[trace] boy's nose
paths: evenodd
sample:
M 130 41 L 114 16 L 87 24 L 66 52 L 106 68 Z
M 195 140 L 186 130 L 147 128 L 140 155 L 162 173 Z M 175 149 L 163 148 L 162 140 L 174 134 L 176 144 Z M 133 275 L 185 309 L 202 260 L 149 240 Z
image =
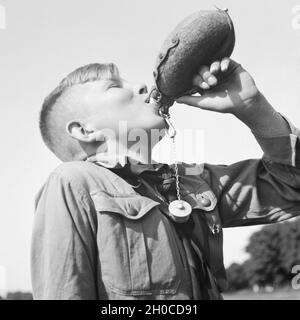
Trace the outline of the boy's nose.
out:
M 133 89 L 135 94 L 144 94 L 148 92 L 148 89 L 146 85 L 144 84 L 137 84 L 136 86 L 135 84 Z

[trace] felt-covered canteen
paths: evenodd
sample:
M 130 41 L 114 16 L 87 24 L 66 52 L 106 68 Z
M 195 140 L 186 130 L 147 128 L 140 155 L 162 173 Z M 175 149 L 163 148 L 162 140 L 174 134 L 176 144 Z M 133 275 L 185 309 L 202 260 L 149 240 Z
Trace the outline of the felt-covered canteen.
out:
M 217 9 L 218 10 L 202 11 L 196 12 L 182 20 L 167 37 L 163 44 L 155 64 L 155 69 L 153 73 L 157 95 L 157 89 L 160 93 L 159 102 L 163 109 L 169 108 L 173 104 L 175 99 L 183 95 L 195 92 L 192 80 L 200 66 L 204 65 L 208 66 L 215 61 L 231 55 L 233 51 L 235 43 L 235 34 L 232 21 L 226 9 L 225 10 Z

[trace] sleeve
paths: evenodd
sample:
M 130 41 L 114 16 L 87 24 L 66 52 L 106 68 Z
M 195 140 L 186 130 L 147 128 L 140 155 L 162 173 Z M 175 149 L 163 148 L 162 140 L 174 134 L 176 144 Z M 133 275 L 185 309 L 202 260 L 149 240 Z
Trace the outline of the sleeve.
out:
M 261 159 L 251 159 L 235 163 L 231 165 L 214 165 L 205 163 L 204 168 L 204 174 L 215 193 L 218 199 L 219 212 L 223 227 L 230 227 L 252 225 L 265 224 L 282 221 L 300 215 L 300 131 L 285 117 L 281 115 L 289 124 L 290 134 L 266 138 L 258 135 L 252 131 L 253 134 L 263 151 L 263 155 Z
M 74 187 L 62 177 L 57 174 L 52 174 L 49 179 L 39 197 L 36 208 L 31 245 L 31 274 L 34 299 L 59 300 L 87 299 L 92 300 L 97 298 L 96 277 L 96 246 L 93 237 L 93 224 L 89 215 L 89 205 L 84 196 L 76 191 Z

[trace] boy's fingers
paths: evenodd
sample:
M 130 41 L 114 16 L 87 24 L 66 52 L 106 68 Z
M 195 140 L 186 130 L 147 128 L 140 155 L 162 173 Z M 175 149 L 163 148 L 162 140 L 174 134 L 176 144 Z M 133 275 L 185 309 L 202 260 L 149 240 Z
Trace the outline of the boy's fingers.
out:
M 221 63 L 220 61 L 216 61 L 212 63 L 210 67 L 210 72 L 215 75 L 219 73 L 221 68 Z
M 227 58 L 223 58 L 221 62 L 221 66 L 220 64 L 221 70 L 222 72 L 226 72 L 228 70 L 230 62 L 230 59 L 226 57 Z
M 217 79 L 210 71 L 210 69 L 206 66 L 202 66 L 199 70 L 199 74 L 203 79 L 209 86 L 215 86 L 217 83 Z
M 197 86 L 204 90 L 206 90 L 210 89 L 210 87 L 203 79 L 198 73 L 194 78 L 193 81 L 193 85 Z

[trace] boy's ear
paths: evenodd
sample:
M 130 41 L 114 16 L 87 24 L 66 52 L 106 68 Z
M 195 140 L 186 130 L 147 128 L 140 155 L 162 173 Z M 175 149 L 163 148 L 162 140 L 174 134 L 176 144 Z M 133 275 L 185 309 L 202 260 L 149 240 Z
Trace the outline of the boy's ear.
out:
M 79 120 L 70 120 L 66 125 L 66 132 L 73 138 L 79 141 L 87 143 L 91 143 L 105 140 L 105 137 L 103 133 L 99 130 L 90 130 L 92 129 L 87 130 L 85 125 Z

